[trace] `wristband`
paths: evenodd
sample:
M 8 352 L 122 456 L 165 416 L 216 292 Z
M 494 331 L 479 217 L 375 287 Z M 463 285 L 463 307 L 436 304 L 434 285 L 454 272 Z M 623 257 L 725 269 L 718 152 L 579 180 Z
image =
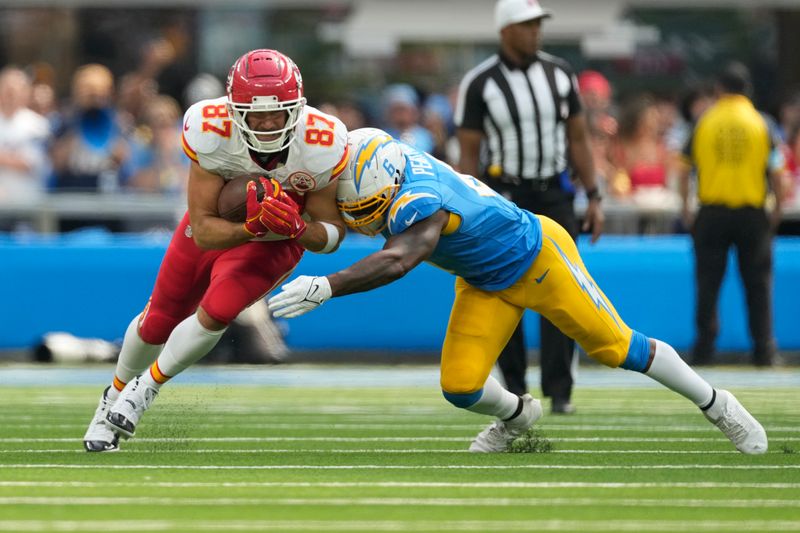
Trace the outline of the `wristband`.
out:
M 599 190 L 597 187 L 595 187 L 591 189 L 587 189 L 585 192 L 588 201 L 596 200 L 598 201 L 602 200 L 602 196 L 600 195 Z
M 335 250 L 340 240 L 340 235 L 338 227 L 328 222 L 317 222 L 322 225 L 326 231 L 327 236 L 326 245 L 315 253 L 328 254 Z

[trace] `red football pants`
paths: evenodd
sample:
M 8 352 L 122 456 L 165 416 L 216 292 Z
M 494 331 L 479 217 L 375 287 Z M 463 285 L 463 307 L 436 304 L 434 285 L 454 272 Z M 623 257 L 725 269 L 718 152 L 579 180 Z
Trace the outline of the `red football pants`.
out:
M 287 240 L 263 242 L 250 242 L 225 250 L 202 250 L 195 243 L 191 236 L 188 213 L 186 213 L 174 233 L 159 270 L 154 289 L 139 325 L 139 332 L 142 339 L 148 344 L 163 344 L 177 325 L 201 306 L 212 319 L 227 324 L 233 320 L 248 306 L 271 291 L 291 273 L 301 258 L 304 250 L 295 240 Z

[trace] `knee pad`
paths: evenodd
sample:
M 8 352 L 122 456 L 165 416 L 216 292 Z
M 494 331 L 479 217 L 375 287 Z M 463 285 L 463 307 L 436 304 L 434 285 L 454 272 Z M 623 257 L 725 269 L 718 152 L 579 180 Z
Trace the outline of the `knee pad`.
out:
M 444 390 L 442 392 L 445 399 L 455 406 L 461 408 L 467 408 L 475 404 L 483 396 L 483 388 L 470 393 L 450 393 Z

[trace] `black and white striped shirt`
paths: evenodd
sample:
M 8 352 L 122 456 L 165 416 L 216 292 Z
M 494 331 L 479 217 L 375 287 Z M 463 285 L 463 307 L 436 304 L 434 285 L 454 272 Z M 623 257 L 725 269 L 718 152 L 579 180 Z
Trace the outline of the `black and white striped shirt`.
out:
M 468 72 L 461 82 L 454 120 L 458 127 L 482 131 L 486 136 L 488 152 L 487 167 L 497 165 L 506 173 L 526 179 L 545 179 L 561 173 L 568 166 L 568 158 L 565 121 L 582 110 L 575 75 L 568 63 L 554 56 L 539 51 L 536 60 L 523 70 L 513 65 L 497 53 Z

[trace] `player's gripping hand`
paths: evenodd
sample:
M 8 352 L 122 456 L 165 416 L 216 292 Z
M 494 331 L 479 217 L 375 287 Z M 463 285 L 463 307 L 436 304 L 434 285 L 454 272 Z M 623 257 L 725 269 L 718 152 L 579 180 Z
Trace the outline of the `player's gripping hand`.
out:
M 307 230 L 307 225 L 300 215 L 298 206 L 288 195 L 283 194 L 276 197 L 266 196 L 261 203 L 261 213 L 259 217 L 259 222 L 271 232 L 291 238 L 299 238 Z
M 263 177 L 258 177 L 264 190 L 264 197 L 262 201 L 258 201 L 256 181 L 249 181 L 247 185 L 246 194 L 246 220 L 244 224 L 245 230 L 255 237 L 262 237 L 271 230 L 269 227 L 263 224 L 260 218 L 263 212 L 262 204 L 269 198 L 280 198 L 284 197 L 288 198 L 283 191 L 280 183 L 273 179 L 267 179 Z
M 275 317 L 293 318 L 304 314 L 318 307 L 331 298 L 332 293 L 330 284 L 327 277 L 305 276 L 300 276 L 291 282 L 281 287 L 281 292 L 270 298 L 268 302 L 269 308 Z

